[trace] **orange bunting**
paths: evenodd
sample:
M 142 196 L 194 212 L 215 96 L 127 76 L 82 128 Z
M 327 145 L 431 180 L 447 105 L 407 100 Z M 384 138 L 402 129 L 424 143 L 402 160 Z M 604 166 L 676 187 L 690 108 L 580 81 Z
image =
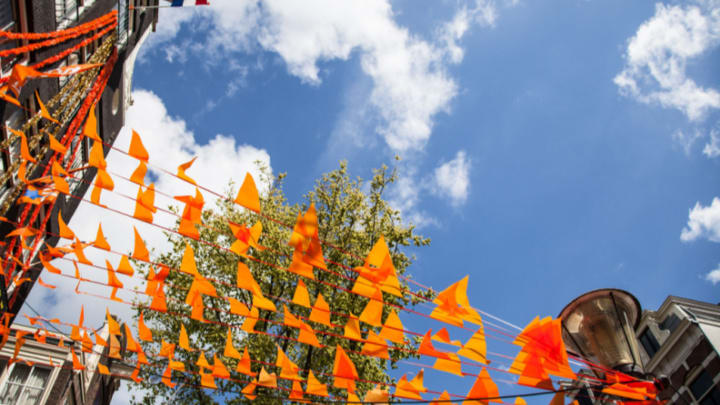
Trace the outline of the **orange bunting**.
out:
M 134 251 L 133 249 L 132 257 L 139 260 L 148 262 L 150 259 L 148 250 L 142 238 L 139 234 L 136 228 L 133 225 L 134 235 Z
M 234 201 L 236 203 L 246 208 L 255 212 L 260 213 L 260 202 L 258 192 L 253 177 L 248 173 L 247 173 L 242 185 Z
M 362 340 L 359 322 L 358 318 L 350 314 L 348 318 L 344 327 L 344 337 L 354 340 Z
M 436 350 L 432 344 L 430 335 L 431 337 L 432 330 L 428 330 L 424 336 L 422 340 L 418 349 L 418 353 L 423 355 L 430 356 L 438 358 L 449 359 L 448 353 Z
M 144 178 L 147 172 L 147 166 L 144 161 L 140 161 L 137 168 L 133 172 L 130 178 L 130 181 L 142 187 L 145 186 Z
M 202 276 L 198 273 L 194 255 L 194 251 L 192 247 L 188 242 L 186 245 L 180 267 L 180 271 L 190 275 L 197 278 Z
M 275 366 L 281 369 L 279 377 L 283 379 L 286 379 L 295 381 L 302 380 L 298 374 L 299 368 L 283 351 L 278 345 L 277 348 L 277 354 Z
M 143 313 L 141 313 L 138 320 L 138 335 L 140 339 L 144 341 L 151 342 L 153 341 L 151 330 L 145 325 L 143 317 Z
M 96 248 L 101 249 L 108 251 L 111 249 L 105 237 L 100 223 L 99 222 L 96 238 L 94 242 L 92 243 Z
M 334 381 L 333 386 L 337 388 L 343 388 L 351 393 L 355 393 L 355 382 L 359 377 L 355 365 L 347 354 L 340 345 L 337 345 L 333 369 Z
M 298 280 L 295 292 L 293 296 L 292 302 L 298 305 L 303 306 L 307 308 L 311 307 L 310 303 L 309 294 L 306 286 L 303 280 Z
M 230 303 L 230 312 L 233 314 L 241 316 L 246 316 L 249 314 L 249 310 L 245 304 L 234 298 L 230 297 L 226 297 L 227 299 Z
M 250 291 L 254 295 L 258 295 L 262 296 L 262 292 L 258 284 L 255 280 L 249 268 L 246 264 L 239 260 L 237 267 L 237 287 L 243 289 Z
M 141 139 L 138 133 L 133 129 L 131 132 L 131 141 L 128 153 L 131 156 L 143 162 L 148 162 L 149 155 L 143 144 Z
M 291 263 L 287 270 L 290 272 L 306 278 L 314 280 L 313 266 L 309 264 L 304 261 L 304 257 L 300 249 L 296 248 L 294 251 Z
M 124 324 L 125 333 L 126 341 L 126 349 L 131 352 L 137 353 L 141 350 L 139 345 L 132 335 L 132 331 L 130 329 L 127 324 Z
M 104 155 L 103 147 L 102 142 L 94 141 L 89 153 L 88 164 L 93 167 L 104 170 L 107 168 L 107 164 L 105 160 Z
M 189 339 L 186 328 L 185 328 L 184 324 L 181 323 L 180 333 L 178 341 L 179 346 L 188 352 L 191 352 L 196 351 L 190 347 L 189 343 Z
M 70 239 L 75 239 L 75 235 L 73 231 L 68 227 L 62 217 L 61 213 L 59 211 L 58 213 L 58 217 L 59 235 L 61 238 Z
M 306 394 L 320 396 L 324 397 L 328 397 L 327 386 L 318 380 L 313 373 L 312 370 L 308 370 L 308 374 L 306 390 Z
M 365 308 L 360 315 L 359 319 L 363 322 L 378 327 L 382 326 L 383 297 L 380 289 L 376 287 L 376 290 L 372 297 L 368 302 Z
M 236 371 L 249 376 L 253 377 L 258 374 L 251 371 L 251 359 L 247 348 L 245 346 L 244 351 L 242 356 L 238 362 L 236 369 Z
M 217 389 L 212 373 L 205 373 L 201 367 L 199 373 L 201 377 L 201 383 L 200 385 L 204 388 L 213 389 Z
M 99 206 L 106 207 L 106 206 L 100 203 L 100 199 L 102 191 L 102 188 L 95 186 L 93 186 L 93 188 L 91 192 L 91 203 L 92 203 Z
M 49 141 L 49 145 L 50 149 L 56 152 L 64 155 L 67 151 L 67 147 L 66 147 L 59 142 L 52 134 L 48 133 L 46 133 L 47 136 Z
M 388 247 L 383 236 L 380 237 L 368 255 L 363 266 L 355 268 L 359 275 L 353 287 L 352 292 L 363 296 L 370 297 L 374 294 L 377 286 L 384 292 L 397 296 L 402 297 L 399 283 Z
M 154 205 L 155 194 L 154 183 L 151 183 L 144 192 L 140 186 L 136 198 L 135 210 L 133 216 L 138 219 L 151 223 L 153 222 L 153 214 L 158 210 Z
M 114 183 L 112 179 L 108 173 L 103 169 L 97 169 L 97 172 L 94 184 L 96 187 L 110 191 L 114 191 Z
M 362 347 L 361 353 L 370 356 L 381 358 L 387 360 L 389 359 L 388 347 L 386 341 L 381 338 L 371 330 L 369 330 L 367 336 L 366 340 Z
M 196 240 L 198 240 L 200 236 L 199 232 L 196 227 L 194 223 L 186 219 L 182 218 L 178 229 L 178 233 L 184 236 L 186 236 Z
M 117 267 L 117 271 L 118 273 L 126 275 L 132 277 L 134 273 L 134 270 L 130 264 L 129 259 L 127 255 L 122 255 L 121 259 Z
M 52 257 L 47 257 L 43 254 L 39 254 L 41 255 L 38 255 L 41 262 L 44 267 L 50 272 L 56 274 L 62 274 L 61 270 L 55 267 L 48 262 L 47 259 L 52 259 Z
M 102 142 L 102 141 L 98 134 L 98 128 L 96 114 L 95 112 L 97 105 L 93 104 L 89 110 L 86 122 L 84 127 L 83 134 L 89 138 L 97 141 Z
M 38 284 L 39 284 L 43 287 L 50 289 L 55 289 L 56 287 L 56 286 L 45 283 L 42 279 L 43 278 L 38 277 L 37 282 L 38 280 Z
M 255 390 L 257 383 L 253 382 L 251 382 L 241 390 L 241 392 L 245 398 L 246 398 L 251 401 L 252 401 L 257 397 L 256 395 L 252 395 Z
M 194 157 L 193 159 L 189 161 L 178 166 L 177 175 L 180 179 L 184 180 L 194 185 L 198 184 L 192 178 L 188 177 L 185 173 L 186 170 L 190 168 L 196 159 L 198 157 Z
M 448 358 L 437 358 L 433 366 L 434 369 L 457 375 L 461 377 L 463 376 L 461 368 L 461 362 L 458 356 L 454 353 L 447 353 Z
M 153 299 L 150 306 L 150 309 L 165 313 L 167 310 L 167 306 L 166 299 L 164 291 L 164 282 L 158 282 L 157 289 L 153 295 Z
M 100 374 L 105 375 L 110 375 L 110 371 L 109 371 L 108 367 L 107 367 L 101 363 L 98 363 L 97 365 L 98 371 Z
M 502 400 L 498 398 L 500 395 L 497 386 L 491 378 L 486 368 L 483 367 L 470 391 L 468 392 L 467 396 L 470 400 L 463 401 L 463 405 L 489 404 L 487 402 L 493 402 L 502 403 Z M 474 398 L 487 398 L 484 400 L 471 400 Z
M 94 264 L 88 260 L 84 253 L 84 248 L 90 244 L 84 244 L 81 242 L 76 238 L 75 241 L 72 246 L 73 247 L 73 251 L 75 255 L 80 263 L 88 265 L 92 265 Z
M 404 327 L 394 309 L 389 314 L 380 332 L 379 336 L 383 338 L 391 341 L 395 343 L 402 344 L 404 340 Z
M 232 332 L 231 328 L 228 328 L 226 339 L 226 342 L 223 355 L 227 357 L 238 359 L 242 357 L 238 351 L 234 346 L 232 340 Z
M 254 333 L 254 326 L 258 321 L 259 315 L 259 311 L 256 307 L 252 307 L 249 315 L 245 319 L 240 329 L 248 333 Z
M 70 351 L 72 356 L 73 370 L 81 370 L 85 369 L 85 367 L 80 361 L 75 353 L 75 351 L 71 349 Z
M 318 295 L 309 317 L 310 321 L 322 324 L 330 327 L 334 326 L 331 323 L 331 315 L 328 303 L 325 300 L 319 292 Z
M 110 263 L 106 260 L 106 264 L 108 276 L 108 280 L 107 285 L 112 287 L 119 288 L 123 288 L 123 284 L 120 282 L 115 274 L 115 272 L 112 268 Z
M 37 90 L 36 90 L 35 94 L 41 114 L 42 117 L 50 121 L 59 125 L 60 125 L 60 122 L 54 118 L 52 116 L 47 109 L 45 105 L 42 101 Z
M 462 347 L 462 345 L 460 341 L 456 340 L 451 340 L 448 332 L 446 328 L 442 327 L 435 335 L 433 335 L 431 339 L 442 343 L 455 346 Z
M 176 385 L 176 383 L 172 383 L 171 379 L 172 375 L 172 370 L 168 364 L 163 374 L 161 379 L 163 383 L 164 384 L 169 387 L 169 388 L 174 389 Z
M 227 368 L 217 356 L 218 355 L 214 355 L 213 358 L 214 362 L 212 370 L 212 375 L 215 377 L 226 379 L 230 378 L 230 374 Z
M 264 386 L 272 388 L 277 388 L 277 378 L 275 373 L 268 373 L 262 366 L 258 378 L 258 385 Z
M 484 333 L 484 329 L 481 324 L 480 327 L 457 353 L 462 356 L 479 362 L 487 365 L 486 348 L 486 342 Z
M 297 381 L 293 381 L 291 391 L 289 396 L 288 399 L 297 401 L 302 402 L 304 392 L 303 391 L 301 384 Z

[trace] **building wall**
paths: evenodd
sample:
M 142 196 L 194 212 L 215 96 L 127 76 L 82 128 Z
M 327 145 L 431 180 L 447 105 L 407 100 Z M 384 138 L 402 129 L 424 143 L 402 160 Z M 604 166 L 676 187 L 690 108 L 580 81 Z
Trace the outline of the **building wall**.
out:
M 157 9 L 130 11 L 133 23 L 126 41 L 118 52 L 118 61 L 114 68 L 96 109 L 99 127 L 98 131 L 104 142 L 112 144 L 123 126 L 125 118 L 124 69 L 124 63 L 128 54 L 135 48 L 144 33 L 151 29 L 157 20 Z M 25 2 L 28 12 L 28 32 L 43 32 L 52 31 L 58 28 L 55 13 L 47 11 L 55 9 L 55 0 L 14 0 Z M 49 99 L 60 90 L 59 79 L 38 79 L 29 81 L 24 87 L 18 99 L 22 102 L 33 98 L 36 89 L 43 100 Z M 48 222 L 47 232 L 57 234 L 59 230 L 57 218 L 58 212 L 62 212 L 63 219 L 68 223 L 81 201 L 77 199 L 60 195 Z M 85 7 L 78 21 L 72 25 L 89 21 L 105 14 L 120 4 L 127 5 L 127 0 L 94 0 L 91 5 Z M 29 271 L 29 276 L 33 281 L 22 284 L 19 288 L 18 298 L 8 310 L 14 314 L 18 313 L 42 269 L 38 266 Z M 31 53 L 27 62 L 31 64 L 50 57 L 80 41 L 79 39 Z M 83 182 L 75 193 L 81 196 L 86 194 L 96 173 L 95 169 L 84 170 Z M 3 123 L 16 111 L 17 107 L 4 103 L 0 103 L 0 115 L 3 119 Z M 0 239 L 15 228 L 11 225 L 0 221 Z M 18 218 L 21 208 L 16 205 L 5 216 L 11 219 Z M 47 236 L 46 242 L 52 246 L 56 245 L 58 237 Z M 120 99 L 119 108 L 113 111 L 113 97 Z M 43 168 L 39 168 L 28 177 L 39 176 Z M 148 4 L 157 5 L 159 0 L 150 0 Z M 58 67 L 63 62 L 59 62 L 47 68 Z M 105 155 L 110 151 L 107 145 L 104 149 Z M 51 156 L 47 154 L 45 161 Z

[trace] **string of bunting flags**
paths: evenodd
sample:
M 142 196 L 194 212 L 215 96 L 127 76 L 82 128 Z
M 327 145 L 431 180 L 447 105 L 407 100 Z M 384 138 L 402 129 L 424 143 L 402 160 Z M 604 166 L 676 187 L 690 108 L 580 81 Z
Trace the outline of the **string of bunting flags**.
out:
M 355 267 L 329 257 L 325 252 L 336 247 L 320 238 L 318 214 L 314 204 L 298 214 L 295 224 L 285 224 L 264 210 L 254 177 L 247 173 L 234 199 L 227 201 L 253 213 L 257 220 L 253 225 L 223 221 L 235 239 L 224 245 L 203 238 L 200 230 L 216 226 L 203 222 L 205 191 L 225 200 L 226 196 L 197 183 L 190 175 L 195 159 L 180 164 L 174 172 L 152 162 L 139 133 L 131 131 L 130 147 L 125 151 L 106 143 L 98 136 L 94 106 L 104 89 L 118 53 L 108 50 L 106 60 L 43 71 L 44 61 L 32 66 L 15 66 L 10 77 L 0 81 L 0 98 L 18 106 L 17 98 L 28 80 L 96 72 L 96 77 L 61 139 L 49 136 L 49 161 L 31 153 L 28 137 L 22 128 L 8 128 L 20 145 L 16 158 L 21 162 L 17 174 L 24 192 L 19 201 L 23 207 L 18 219 L 0 218 L 15 227 L 6 237 L 0 273 L 17 286 L 30 280 L 31 258 L 37 257 L 44 270 L 36 282 L 43 288 L 57 289 L 42 277 L 49 274 L 77 281 L 74 292 L 141 309 L 135 325 L 120 322 L 106 311 L 109 339 L 84 325 L 84 306 L 76 322 L 27 316 L 32 325 L 61 325 L 71 328 L 70 339 L 81 344 L 81 351 L 135 365 L 131 378 L 139 382 L 143 375 L 156 375 L 171 389 L 179 382 L 202 389 L 216 389 L 218 380 L 232 381 L 244 386 L 239 394 L 250 400 L 266 395 L 298 402 L 327 403 L 383 403 L 392 400 L 410 403 L 446 403 L 485 404 L 515 398 L 515 404 L 525 404 L 524 396 L 552 394 L 551 404 L 564 404 L 567 389 L 562 385 L 579 379 L 570 363 L 600 368 L 586 359 L 569 356 L 562 339 L 560 319 L 537 317 L 518 332 L 482 319 L 485 313 L 470 304 L 467 276 L 437 293 L 397 272 L 386 239 L 380 234 L 367 256 L 340 250 L 345 258 L 363 263 Z M 81 241 L 59 213 L 55 218 L 59 226 L 58 235 L 47 232 L 48 215 L 37 225 L 40 211 L 51 212 L 60 194 L 182 238 L 186 245 L 179 265 L 151 259 L 149 248 L 135 225 L 126 231 L 134 247 L 130 254 L 113 249 L 98 222 L 96 239 Z M 39 41 L 25 46 L 0 52 L 0 56 L 16 54 L 87 35 L 86 41 L 118 24 L 115 12 L 83 25 L 54 33 L 20 34 L 0 32 L 0 37 Z M 658 403 L 654 383 L 604 369 L 605 379 L 596 378 L 591 388 L 618 397 L 618 403 Z M 358 372 L 357 359 L 390 360 L 394 351 L 408 352 L 428 364 L 402 360 L 404 365 L 418 368 L 413 375 L 404 374 L 394 383 L 369 379 Z M 208 246 L 232 257 L 236 270 L 231 281 L 201 274 L 193 244 Z M 295 283 L 292 300 L 262 289 L 258 276 L 248 267 L 256 262 L 287 274 Z M 210 323 L 226 330 L 225 346 L 211 351 L 201 350 L 185 329 L 186 322 Z M 298 366 L 287 348 L 291 345 L 321 349 L 333 354 L 331 373 Z M 452 393 L 426 386 L 425 370 L 434 370 L 474 380 L 468 393 Z M 161 313 L 182 320 L 177 341 L 168 341 L 146 324 L 142 314 Z M 321 285 L 365 303 L 361 312 L 343 312 L 319 292 L 311 295 L 309 287 Z M 155 188 L 148 175 L 150 168 L 172 175 L 193 190 L 189 195 L 174 195 Z M 239 333 L 252 340 L 261 336 L 272 339 L 277 347 L 274 359 L 262 357 L 234 343 Z M 263 230 L 263 219 L 288 228 L 291 256 L 272 249 L 269 242 L 273 237 Z M 109 168 L 103 152 L 110 147 L 136 160 L 137 166 L 126 174 L 123 167 Z M 70 183 L 83 181 L 76 173 L 90 169 L 97 170 L 89 199 L 72 193 Z M 91 143 L 87 167 L 72 169 L 71 164 L 81 142 L 71 143 L 77 135 Z M 401 317 L 419 317 L 444 326 L 417 332 L 405 327 Z M 56 106 L 45 106 L 39 98 L 40 118 L 49 125 L 62 126 Z M 540 390 L 525 394 L 501 395 L 496 380 Z M 112 193 L 135 202 L 131 213 L 112 206 L 102 193 Z M 517 351 L 512 355 L 488 351 L 486 339 L 513 344 Z M 36 341 L 58 340 L 58 347 L 66 344 L 65 338 L 41 326 L 34 335 Z M 13 361 L 30 361 L 18 357 L 28 333 L 16 330 Z M 217 293 L 220 286 L 241 291 L 250 297 L 249 303 Z M 0 321 L 0 347 L 7 343 L 11 332 L 8 313 Z M 116 181 L 137 185 L 137 196 L 125 195 L 114 189 Z M 294 331 L 290 336 L 257 327 L 260 323 L 281 325 Z M 173 229 L 156 223 L 157 213 L 175 217 L 177 225 Z M 57 236 L 64 241 L 57 246 L 39 246 L 41 236 Z M 158 207 L 157 196 L 182 206 L 178 212 Z M 395 298 L 421 301 L 428 312 L 411 309 Z M 92 249 L 105 255 L 104 263 L 89 261 L 85 250 Z M 464 343 L 451 337 L 458 329 L 471 335 Z M 86 368 L 71 349 L 73 371 Z M 82 289 L 83 284 L 104 287 L 105 295 Z M 180 350 L 196 359 L 190 364 L 175 356 Z M 209 312 L 222 313 L 227 321 L 206 319 Z M 328 274 L 348 282 L 348 288 L 320 274 Z M 71 263 L 74 273 L 63 272 L 61 262 Z M 189 288 L 176 282 L 178 276 L 192 281 Z M 97 367 L 101 374 L 111 374 L 102 360 Z M 92 351 L 95 344 L 108 348 L 107 354 Z M 184 294 L 184 301 L 168 295 L 170 291 Z M 157 350 L 144 349 L 140 342 L 153 343 Z M 148 269 L 147 277 L 135 270 L 139 265 Z M 130 282 L 143 285 L 140 290 L 125 287 Z M 415 291 L 403 286 L 400 280 L 415 284 Z M 271 264 L 259 253 L 279 259 Z M 172 0 L 172 7 L 183 6 L 183 0 Z M 375 387 L 365 391 L 358 388 L 360 383 Z M 199 377 L 200 385 L 193 385 L 192 376 Z M 213 306 L 205 305 L 207 296 L 212 298 Z M 196 0 L 195 5 L 207 5 L 208 1 Z M 63 367 L 50 361 L 47 366 Z M 8 144 L 1 147 L 12 154 Z

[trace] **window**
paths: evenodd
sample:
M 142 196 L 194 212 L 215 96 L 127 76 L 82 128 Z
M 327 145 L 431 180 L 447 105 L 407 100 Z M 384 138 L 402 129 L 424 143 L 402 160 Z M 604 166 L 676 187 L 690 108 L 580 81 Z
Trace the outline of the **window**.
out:
M 27 32 L 28 23 L 27 22 L 27 14 L 25 1 L 9 0 L 0 0 L 0 29 L 13 32 Z M 0 58 L 0 63 L 3 74 L 9 74 L 10 70 L 14 65 L 28 60 L 29 56 L 27 52 L 19 55 L 10 55 L 4 58 Z M 5 50 L 18 47 L 29 44 L 27 40 L 8 40 L 0 43 L 0 50 Z
M 669 330 L 671 333 L 674 332 L 678 325 L 680 324 L 680 320 L 677 315 L 673 314 L 670 314 L 663 320 L 659 326 L 661 329 L 665 330 Z
M 660 346 L 657 340 L 650 330 L 646 328 L 640 336 L 640 342 L 651 360 L 652 358 L 658 350 L 659 350 Z
M 0 391 L 0 404 L 5 405 L 27 405 L 39 403 L 49 378 L 50 373 L 50 369 L 35 366 L 31 367 L 22 363 L 15 363 L 13 366 L 9 376 Z
M 693 396 L 700 405 L 720 405 L 720 389 L 717 385 L 713 386 L 714 382 L 712 376 L 704 370 L 702 370 L 689 387 Z

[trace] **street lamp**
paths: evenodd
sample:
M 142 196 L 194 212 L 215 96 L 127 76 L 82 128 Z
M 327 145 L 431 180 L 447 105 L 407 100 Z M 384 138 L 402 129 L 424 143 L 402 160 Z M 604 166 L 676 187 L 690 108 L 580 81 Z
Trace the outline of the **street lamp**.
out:
M 559 316 L 562 320 L 562 337 L 568 351 L 573 354 L 588 360 L 606 369 L 611 369 L 640 378 L 645 376 L 639 354 L 635 331 L 640 319 L 641 307 L 637 299 L 631 294 L 625 291 L 617 289 L 600 289 L 583 294 L 572 301 L 562 310 Z M 593 367 L 595 373 L 599 376 L 600 371 Z

